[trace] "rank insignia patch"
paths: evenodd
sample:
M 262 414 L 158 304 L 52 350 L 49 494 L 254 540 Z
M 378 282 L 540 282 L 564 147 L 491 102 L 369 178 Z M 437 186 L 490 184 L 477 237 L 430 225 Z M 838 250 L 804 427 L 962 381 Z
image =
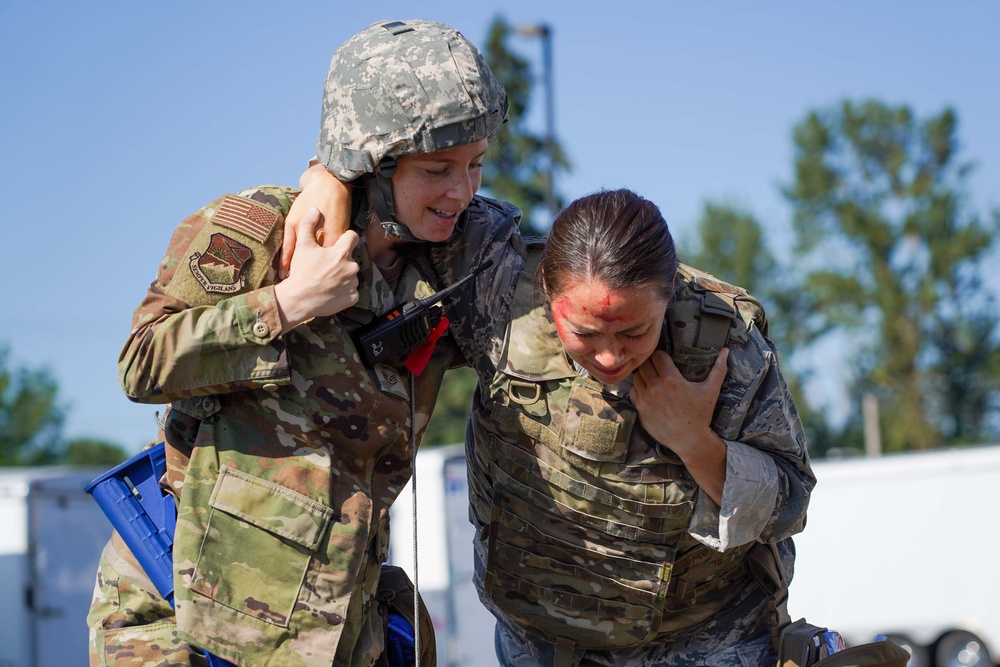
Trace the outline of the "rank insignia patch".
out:
M 219 207 L 212 217 L 213 223 L 241 232 L 262 243 L 266 241 L 279 217 L 277 213 L 270 209 L 243 198 L 230 195 L 226 195 Z
M 245 287 L 246 279 L 244 269 L 253 257 L 252 251 L 246 246 L 220 233 L 212 233 L 208 246 L 204 252 L 196 252 L 190 258 L 190 271 L 208 293 L 235 294 Z

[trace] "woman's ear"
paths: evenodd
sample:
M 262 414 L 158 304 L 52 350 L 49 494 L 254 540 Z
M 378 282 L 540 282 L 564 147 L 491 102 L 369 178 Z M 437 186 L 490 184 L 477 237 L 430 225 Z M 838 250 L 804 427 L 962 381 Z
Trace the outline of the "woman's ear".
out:
M 534 276 L 534 283 L 535 287 L 533 299 L 535 305 L 548 305 L 549 300 L 547 291 L 547 287 L 545 283 L 543 266 L 539 265 Z

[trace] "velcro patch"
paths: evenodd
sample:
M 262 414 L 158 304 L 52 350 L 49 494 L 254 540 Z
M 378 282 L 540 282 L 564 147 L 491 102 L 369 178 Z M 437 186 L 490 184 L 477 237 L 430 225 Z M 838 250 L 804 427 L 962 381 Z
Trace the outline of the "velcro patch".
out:
M 279 216 L 275 211 L 246 199 L 230 195 L 226 195 L 211 219 L 215 224 L 238 231 L 262 243 L 269 237 Z
M 384 393 L 395 396 L 404 400 L 408 399 L 408 395 L 405 382 L 399 372 L 392 368 L 383 364 L 377 364 L 374 369 L 380 388 Z
M 213 233 L 210 238 L 208 247 L 202 253 L 196 252 L 190 258 L 190 271 L 206 292 L 224 294 L 235 294 L 246 286 L 245 267 L 254 257 L 250 248 L 220 233 Z

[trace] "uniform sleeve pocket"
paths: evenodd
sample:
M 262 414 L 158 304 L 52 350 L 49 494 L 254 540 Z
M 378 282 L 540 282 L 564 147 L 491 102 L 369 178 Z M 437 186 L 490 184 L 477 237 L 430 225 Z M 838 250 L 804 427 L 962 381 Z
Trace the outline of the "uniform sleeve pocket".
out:
M 269 623 L 286 627 L 312 556 L 323 542 L 333 514 L 331 509 L 287 488 L 225 466 L 220 473 L 210 501 L 210 516 L 190 589 L 231 608 Z

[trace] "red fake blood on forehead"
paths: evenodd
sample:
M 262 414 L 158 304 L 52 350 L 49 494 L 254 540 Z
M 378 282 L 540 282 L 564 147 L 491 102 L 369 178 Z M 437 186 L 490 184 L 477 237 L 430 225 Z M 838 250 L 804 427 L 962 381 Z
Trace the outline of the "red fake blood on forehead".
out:
M 563 338 L 565 335 L 564 323 L 567 316 L 567 308 L 569 304 L 569 300 L 565 298 L 560 298 L 552 304 L 553 321 L 558 333 Z
M 554 322 L 558 331 L 562 334 L 565 320 L 578 311 L 584 314 L 589 314 L 602 321 L 610 323 L 615 322 L 627 322 L 633 320 L 632 316 L 615 312 L 611 307 L 611 293 L 605 293 L 604 297 L 599 300 L 599 309 L 591 310 L 587 306 L 578 304 L 567 297 L 558 298 L 552 305 L 552 310 Z
M 624 315 L 617 315 L 612 312 L 611 305 L 611 294 L 607 291 L 601 303 L 603 309 L 601 312 L 595 313 L 595 317 L 605 322 L 625 322 L 631 320 L 631 317 Z

